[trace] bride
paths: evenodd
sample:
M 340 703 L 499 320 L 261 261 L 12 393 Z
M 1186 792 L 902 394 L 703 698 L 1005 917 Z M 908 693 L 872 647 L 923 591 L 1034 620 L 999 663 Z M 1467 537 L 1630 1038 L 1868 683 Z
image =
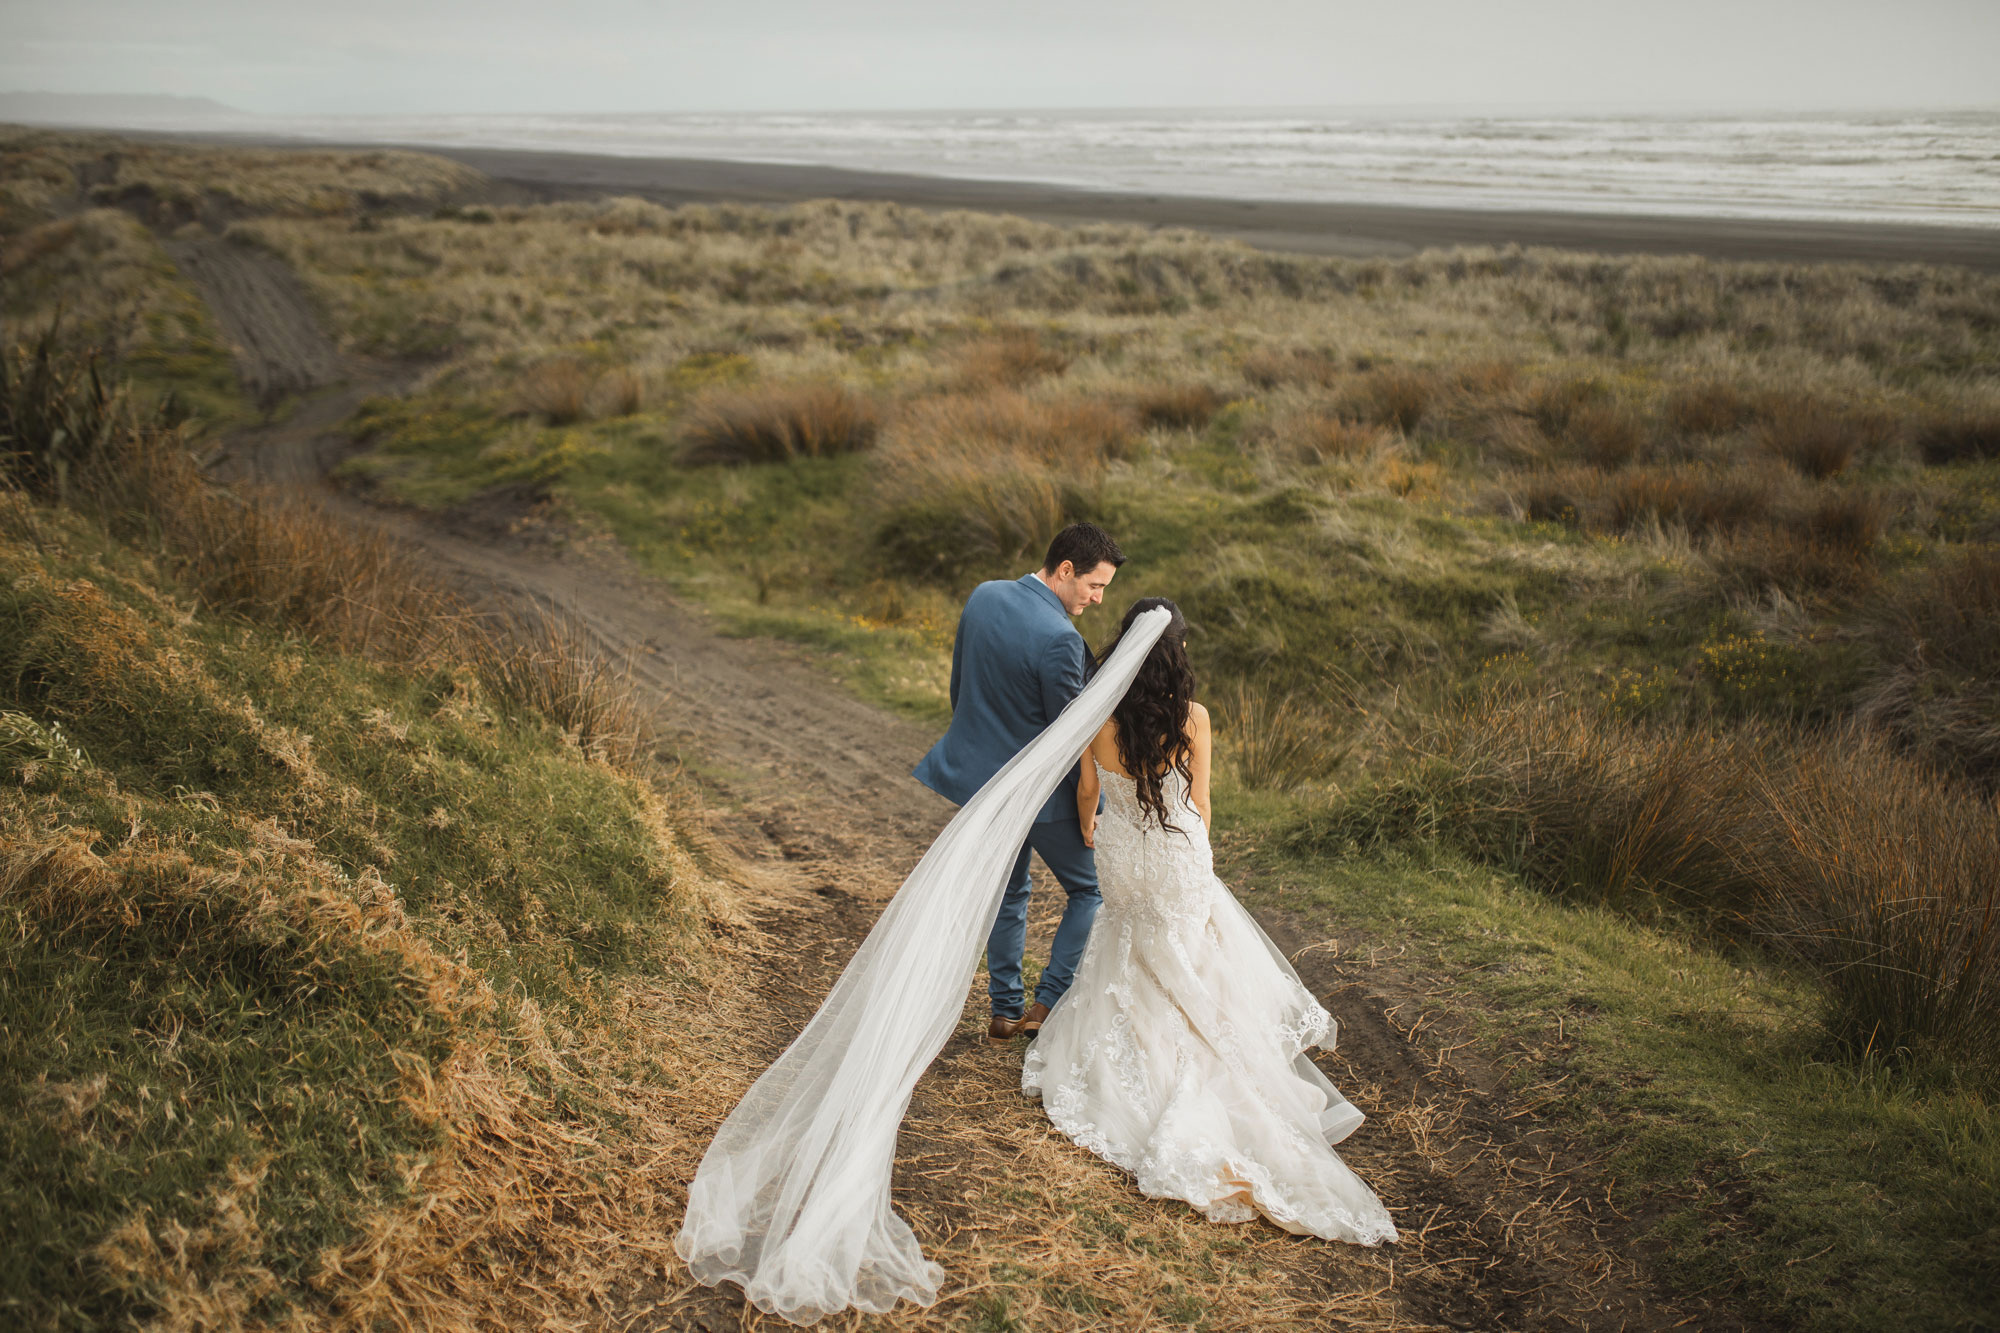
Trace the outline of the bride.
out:
M 1071 987 L 1046 1018 L 1022 1070 L 1023 1093 L 1040 1097 L 1052 1122 L 1079 1144 L 1132 1174 L 1148 1196 L 1184 1200 L 1216 1222 L 1244 1222 L 1260 1214 L 1287 1231 L 1370 1245 L 1397 1238 L 1384 1206 L 1331 1149 L 1363 1120 L 1304 1053 L 1313 1046 L 1332 1048 L 1333 1021 L 1214 873 L 1208 837 L 1211 731 L 1207 711 L 1192 699 L 1194 680 L 1185 652 L 1185 624 L 1172 602 L 1155 598 L 1135 603 L 1121 627 L 1121 639 L 1139 616 L 1158 606 L 1172 617 L 1088 750 L 1077 802 L 1086 843 L 1095 848 L 1103 904 Z
M 917 1081 L 954 1030 L 1016 854 L 1046 799 L 1087 749 L 1105 774 L 1106 815 L 1094 828 L 1105 903 L 1071 990 L 1050 1012 L 1022 1079 L 1065 1133 L 1134 1174 L 1145 1192 L 1185 1199 L 1219 1222 L 1263 1215 L 1293 1231 L 1371 1244 L 1396 1237 L 1385 1209 L 1329 1147 L 1361 1121 L 1302 1052 L 1330 1040 L 1332 1022 L 1211 871 L 1206 834 L 1208 727 L 1190 701 L 1181 617 L 1168 601 L 1150 598 L 1128 613 L 1114 649 L 1082 692 L 959 810 L 896 893 L 806 1029 L 750 1089 L 717 1132 L 694 1179 L 676 1250 L 701 1283 L 736 1282 L 756 1307 L 802 1325 L 850 1307 L 886 1314 L 900 1299 L 931 1305 L 945 1276 L 889 1204 L 896 1135 Z

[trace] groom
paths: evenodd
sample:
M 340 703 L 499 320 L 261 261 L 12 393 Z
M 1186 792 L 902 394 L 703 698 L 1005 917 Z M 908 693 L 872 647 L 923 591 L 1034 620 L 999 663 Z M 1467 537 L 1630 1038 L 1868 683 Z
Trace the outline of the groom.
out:
M 916 767 L 914 777 L 947 798 L 962 805 L 1082 691 L 1088 667 L 1087 647 L 1069 619 L 1098 603 L 1125 557 L 1111 536 L 1090 523 L 1066 527 L 1052 541 L 1041 569 L 1014 580 L 982 582 L 968 599 L 955 636 L 950 686 L 953 717 L 947 732 Z M 1083 841 L 1077 809 L 1077 772 L 1074 768 L 1041 809 L 1015 862 L 988 944 L 989 991 L 993 1013 L 987 1039 L 997 1045 L 1017 1035 L 1032 1037 L 1070 983 L 1101 901 L 1092 850 Z M 1031 852 L 1038 853 L 1067 894 L 1065 909 L 1031 1007 L 1024 1013 L 1021 965 L 1025 944 Z

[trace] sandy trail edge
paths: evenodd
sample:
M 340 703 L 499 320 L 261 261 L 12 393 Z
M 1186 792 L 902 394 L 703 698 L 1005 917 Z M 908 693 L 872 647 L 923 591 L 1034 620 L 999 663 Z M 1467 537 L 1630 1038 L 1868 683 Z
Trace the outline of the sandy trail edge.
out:
M 887 899 L 951 812 L 907 774 L 933 736 L 839 691 L 803 654 L 773 642 L 729 638 L 629 567 L 614 548 L 541 543 L 498 528 L 452 530 L 432 517 L 375 509 L 327 487 L 323 474 L 345 445 L 333 429 L 369 393 L 394 392 L 410 378 L 407 368 L 346 362 L 332 367 L 315 350 L 324 337 L 302 302 L 282 298 L 286 280 L 216 240 L 188 242 L 182 269 L 239 343 L 247 385 L 273 373 L 256 348 L 305 349 L 279 367 L 310 393 L 285 420 L 241 432 L 229 442 L 232 473 L 315 494 L 354 523 L 385 526 L 420 549 L 444 576 L 499 604 L 554 603 L 574 615 L 609 654 L 626 660 L 666 739 L 660 758 L 684 763 L 714 801 L 720 834 L 772 890 L 760 924 L 784 948 L 745 979 L 769 1014 L 763 1026 L 716 1035 L 762 1067 L 802 1026 Z M 1647 1282 L 1628 1248 L 1633 1231 L 1575 1148 L 1531 1119 L 1498 1070 L 1454 1050 L 1435 982 L 1357 939 L 1331 949 L 1320 925 L 1268 908 L 1258 917 L 1341 1021 L 1341 1048 L 1323 1063 L 1372 1121 L 1342 1151 L 1393 1207 L 1406 1240 L 1384 1251 L 1288 1240 L 1283 1259 L 1288 1308 L 1302 1312 L 1287 1326 L 1398 1329 L 1638 1330 L 1745 1327 L 1726 1310 L 1674 1297 Z M 961 1030 L 919 1087 L 900 1145 L 896 1201 L 945 1267 L 980 1247 L 994 1212 L 975 1213 L 979 1187 L 1019 1170 L 1028 1153 L 1078 1155 L 1015 1090 L 1019 1052 L 994 1052 L 970 1036 L 984 997 L 973 994 Z M 771 1328 L 731 1294 L 669 1281 L 636 1287 L 614 1326 L 633 1330 Z M 1139 1200 L 1116 1173 L 1099 1169 L 1091 1187 L 1145 1209 L 1182 1209 Z M 1051 1222 L 1028 1208 L 1008 1217 L 996 1240 L 1033 1236 Z M 1058 903 L 1038 895 L 1035 948 L 1045 948 Z M 713 1125 L 687 1127 L 705 1141 Z

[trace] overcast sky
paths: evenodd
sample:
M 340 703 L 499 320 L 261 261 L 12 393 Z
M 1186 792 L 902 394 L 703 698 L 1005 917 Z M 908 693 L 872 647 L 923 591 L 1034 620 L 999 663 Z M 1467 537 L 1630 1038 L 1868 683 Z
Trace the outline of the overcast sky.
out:
M 1493 108 L 1560 104 L 1810 108 L 2000 106 L 2000 0 L 1259 0 L 704 0 L 78 0 L 0 0 L 0 91 L 196 94 L 262 113 L 759 110 L 1448 104 Z

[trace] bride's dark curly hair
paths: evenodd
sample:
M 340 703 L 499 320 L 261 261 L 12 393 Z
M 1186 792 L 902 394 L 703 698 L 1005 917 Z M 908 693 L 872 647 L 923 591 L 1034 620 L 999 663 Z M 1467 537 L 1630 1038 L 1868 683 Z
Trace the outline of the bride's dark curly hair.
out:
M 1164 798 L 1164 777 L 1170 768 L 1191 783 L 1192 748 L 1188 738 L 1188 725 L 1196 681 L 1186 654 L 1187 625 L 1177 606 L 1169 599 L 1155 597 L 1138 600 L 1126 613 L 1117 636 L 1096 658 L 1100 667 L 1111 655 L 1138 615 L 1159 606 L 1172 613 L 1169 625 L 1149 652 L 1130 687 L 1111 713 L 1120 757 L 1135 780 L 1140 806 L 1166 830 L 1181 832 L 1171 819 Z

